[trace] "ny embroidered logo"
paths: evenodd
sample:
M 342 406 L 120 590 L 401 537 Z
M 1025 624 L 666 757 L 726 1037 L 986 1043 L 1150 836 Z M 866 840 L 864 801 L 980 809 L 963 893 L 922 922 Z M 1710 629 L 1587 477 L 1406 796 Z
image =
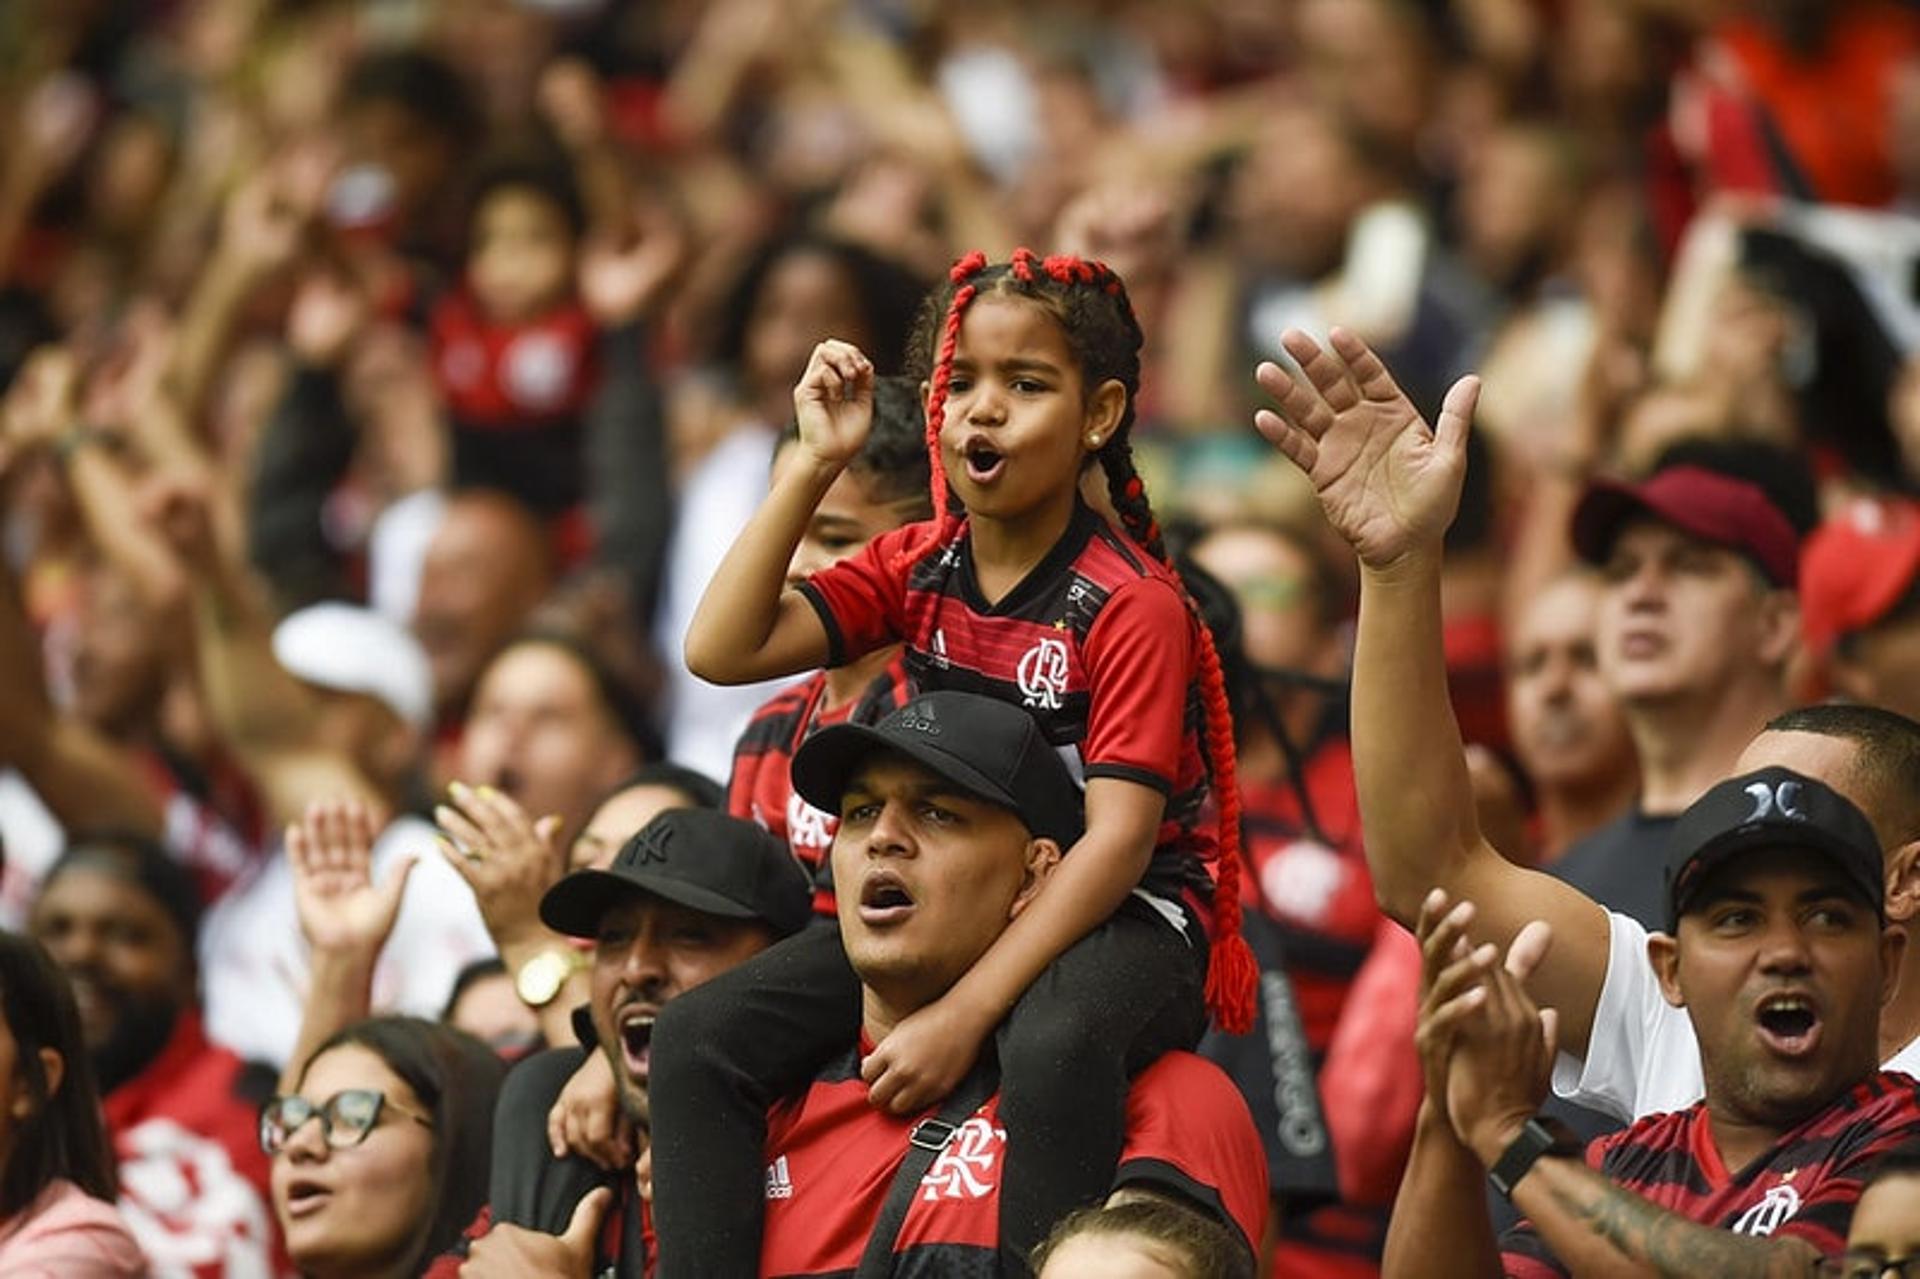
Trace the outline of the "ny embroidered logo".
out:
M 789 1199 L 793 1196 L 794 1190 L 787 1156 L 783 1155 L 776 1158 L 765 1170 L 766 1196 L 768 1200 L 780 1200 Z
M 1760 1201 L 1747 1209 L 1733 1224 L 1733 1232 L 1756 1236 L 1768 1236 L 1797 1213 L 1801 1206 L 1801 1200 L 1793 1186 L 1782 1183 L 1769 1188 Z
M 983 1116 L 975 1115 L 957 1128 L 923 1179 L 921 1198 L 926 1201 L 945 1199 L 979 1199 L 991 1193 L 997 1186 L 996 1160 L 1004 1146 L 1006 1134 Z
M 1805 813 L 1798 807 L 1801 788 L 1800 782 L 1784 781 L 1772 786 L 1764 782 L 1754 782 L 1744 789 L 1754 801 L 1754 808 L 1744 821 L 1751 823 L 1761 821 L 1776 812 L 1784 817 L 1806 821 Z
M 1061 708 L 1061 697 L 1068 684 L 1069 658 L 1067 646 L 1062 640 L 1043 637 L 1022 655 L 1017 668 L 1017 678 L 1025 707 L 1053 710 Z

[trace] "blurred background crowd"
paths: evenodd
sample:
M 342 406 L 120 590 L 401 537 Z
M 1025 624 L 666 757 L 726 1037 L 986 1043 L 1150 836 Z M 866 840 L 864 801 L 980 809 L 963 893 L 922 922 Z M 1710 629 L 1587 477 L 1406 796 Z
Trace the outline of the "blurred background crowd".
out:
M 1637 752 L 1665 741 L 1626 705 L 1662 694 L 1614 686 L 1595 655 L 1598 585 L 1571 573 L 1569 522 L 1584 485 L 1685 458 L 1757 482 L 1806 538 L 1799 584 L 1802 639 L 1778 670 L 1699 627 L 1658 678 L 1737 703 L 1725 736 L 1743 742 L 1770 714 L 1833 694 L 1920 715 L 1920 7 L 1900 0 L 14 0 L 0 8 L 0 924 L 33 933 L 73 982 L 135 1235 L 162 1273 L 266 1273 L 282 1263 L 252 1116 L 293 1053 L 313 979 L 282 831 L 319 799 L 362 802 L 375 815 L 375 876 L 418 853 L 368 1007 L 450 1020 L 509 1053 L 566 1033 L 514 980 L 551 939 L 533 915 L 569 864 L 602 863 L 659 806 L 715 802 L 748 717 L 775 688 L 718 689 L 694 680 L 680 638 L 716 564 L 763 493 L 792 392 L 814 343 L 831 335 L 857 343 L 884 375 L 904 368 L 907 333 L 920 296 L 969 248 L 1001 259 L 1017 244 L 1109 262 L 1125 278 L 1147 333 L 1137 449 L 1156 507 L 1195 559 L 1235 593 L 1248 689 L 1239 712 L 1255 922 L 1284 953 L 1339 1168 L 1334 1206 L 1283 1213 L 1304 1273 L 1366 1274 L 1373 1264 L 1419 1098 L 1404 941 L 1375 908 L 1345 749 L 1351 554 L 1321 524 L 1308 484 L 1250 429 L 1259 359 L 1280 359 L 1279 333 L 1344 325 L 1367 337 L 1429 414 L 1452 379 L 1478 369 L 1486 380 L 1443 591 L 1454 699 L 1473 756 L 1484 825 L 1515 860 L 1547 863 L 1634 807 Z M 624 778 L 653 804 L 596 827 L 595 807 Z M 435 806 L 485 860 L 433 851 Z M 1643 762 L 1670 803 L 1690 784 L 1667 757 Z

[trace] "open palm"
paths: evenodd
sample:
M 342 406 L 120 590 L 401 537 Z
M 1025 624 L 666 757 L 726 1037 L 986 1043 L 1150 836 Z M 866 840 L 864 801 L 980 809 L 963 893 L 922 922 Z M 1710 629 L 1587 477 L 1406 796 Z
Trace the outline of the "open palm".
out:
M 1288 330 L 1281 343 L 1302 371 L 1292 376 L 1270 362 L 1259 365 L 1255 379 L 1277 402 L 1281 411 L 1259 410 L 1254 425 L 1309 476 L 1328 519 L 1369 567 L 1382 567 L 1417 549 L 1438 543 L 1457 509 L 1464 473 L 1467 430 L 1479 392 L 1478 378 L 1462 378 L 1447 394 L 1436 429 L 1425 422 L 1375 353 L 1352 332 L 1335 328 L 1325 348 L 1301 331 Z
M 371 874 L 374 821 L 365 805 L 356 801 L 312 801 L 300 821 L 289 825 L 286 835 L 287 854 L 293 873 L 296 905 L 302 932 L 314 950 L 378 952 L 394 926 L 413 859 L 406 859 L 376 885 Z

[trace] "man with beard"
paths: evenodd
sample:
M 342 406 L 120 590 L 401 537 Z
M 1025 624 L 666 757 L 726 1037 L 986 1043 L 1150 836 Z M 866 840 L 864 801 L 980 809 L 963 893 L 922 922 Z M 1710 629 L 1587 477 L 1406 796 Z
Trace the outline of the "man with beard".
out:
M 809 879 L 783 843 L 754 824 L 706 809 L 678 808 L 659 814 L 626 843 L 607 870 L 577 870 L 547 891 L 540 904 L 541 919 L 558 933 L 594 941 L 588 1006 L 593 1040 L 611 1067 L 623 1113 L 644 1134 L 649 1122 L 647 1083 L 653 1022 L 663 1004 L 804 928 L 812 913 Z M 650 1230 L 638 1187 L 647 1170 L 644 1153 L 638 1167 L 611 1176 L 576 1155 L 554 1160 L 548 1147 L 547 1114 L 557 1092 L 587 1054 L 577 1049 L 542 1054 L 517 1067 L 503 1088 L 496 1119 L 490 1218 L 475 1223 L 469 1261 L 443 1256 L 429 1276 L 572 1273 L 579 1258 L 572 1249 L 592 1252 L 594 1274 L 608 1263 L 636 1276 L 646 1272 Z
M 272 1087 L 264 1078 L 256 1090 L 240 1059 L 206 1040 L 197 1004 L 194 952 L 198 907 L 192 878 L 160 846 L 135 835 L 98 835 L 78 838 L 49 870 L 30 915 L 29 928 L 73 981 L 87 1044 L 99 1076 L 120 1186 L 119 1208 L 159 1277 L 261 1276 L 287 1270 L 267 1202 L 268 1163 L 256 1140 L 256 1109 Z
M 1429 1093 L 1389 1238 L 1386 1277 L 1507 1275 L 1516 1279 L 1623 1272 L 1722 1276 L 1804 1274 L 1841 1251 L 1865 1178 L 1879 1159 L 1920 1135 L 1920 1094 L 1912 1077 L 1877 1068 L 1879 1011 L 1892 994 L 1905 935 L 1887 923 L 1880 842 L 1864 815 L 1835 791 L 1790 769 L 1771 766 L 1716 785 L 1680 817 L 1666 856 L 1666 927 L 1648 946 L 1664 998 L 1693 1022 L 1706 1083 L 1703 1102 L 1650 1117 L 1585 1149 L 1535 1112 L 1548 1091 L 1555 1028 L 1519 986 L 1549 936 L 1536 924 L 1522 931 L 1502 971 L 1495 946 L 1470 947 L 1473 908 L 1435 891 L 1422 908 L 1419 930 L 1428 966 L 1419 1034 Z M 1528 1220 L 1495 1243 L 1477 1209 L 1483 1172 Z M 1451 1245 L 1440 1255 L 1430 1245 L 1443 1229 Z

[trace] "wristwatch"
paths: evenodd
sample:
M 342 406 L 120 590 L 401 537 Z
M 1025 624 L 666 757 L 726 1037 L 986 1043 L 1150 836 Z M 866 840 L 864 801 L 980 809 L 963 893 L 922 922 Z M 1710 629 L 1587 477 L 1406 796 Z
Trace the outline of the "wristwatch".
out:
M 1510 1200 L 1513 1189 L 1541 1157 L 1548 1155 L 1567 1156 L 1578 1155 L 1584 1147 L 1582 1141 L 1565 1123 L 1553 1117 L 1537 1115 L 1529 1119 L 1489 1171 L 1489 1180 L 1499 1193 Z
M 521 1001 L 531 1008 L 543 1008 L 556 997 L 570 976 L 585 965 L 580 953 L 568 948 L 552 948 L 538 952 L 520 965 L 515 976 L 515 990 Z

